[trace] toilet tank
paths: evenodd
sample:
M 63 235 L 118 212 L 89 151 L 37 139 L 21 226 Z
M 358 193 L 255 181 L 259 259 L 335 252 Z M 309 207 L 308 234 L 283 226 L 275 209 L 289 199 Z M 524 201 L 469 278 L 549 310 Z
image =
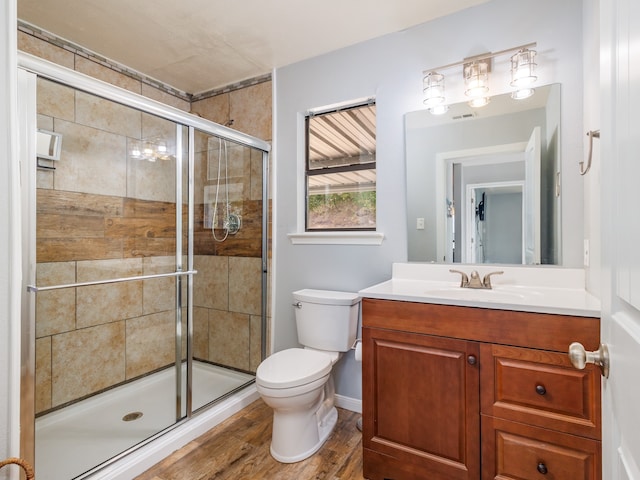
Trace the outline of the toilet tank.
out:
M 293 292 L 298 339 L 301 344 L 315 349 L 338 352 L 346 352 L 352 347 L 356 338 L 359 309 L 361 299 L 357 294 L 346 292 L 306 289 Z

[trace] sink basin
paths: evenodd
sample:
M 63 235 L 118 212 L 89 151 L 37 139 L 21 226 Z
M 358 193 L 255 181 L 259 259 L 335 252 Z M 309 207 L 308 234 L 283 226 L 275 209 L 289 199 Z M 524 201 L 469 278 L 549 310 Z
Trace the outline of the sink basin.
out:
M 423 293 L 430 297 L 445 299 L 493 302 L 502 302 L 506 303 L 513 302 L 522 302 L 528 296 L 525 292 L 509 291 L 501 289 L 475 289 L 455 287 L 449 288 L 438 288 L 427 290 Z

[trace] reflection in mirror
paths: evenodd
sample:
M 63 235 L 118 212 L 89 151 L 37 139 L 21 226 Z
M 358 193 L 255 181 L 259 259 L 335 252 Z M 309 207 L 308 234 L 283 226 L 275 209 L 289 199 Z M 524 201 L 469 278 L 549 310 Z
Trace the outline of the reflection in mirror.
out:
M 509 94 L 494 96 L 488 106 L 474 109 L 466 103 L 451 105 L 446 115 L 436 116 L 425 110 L 408 113 L 405 118 L 407 193 L 408 261 L 519 264 L 560 264 L 561 245 L 559 171 L 560 84 L 537 88 L 534 96 L 521 100 L 513 100 Z

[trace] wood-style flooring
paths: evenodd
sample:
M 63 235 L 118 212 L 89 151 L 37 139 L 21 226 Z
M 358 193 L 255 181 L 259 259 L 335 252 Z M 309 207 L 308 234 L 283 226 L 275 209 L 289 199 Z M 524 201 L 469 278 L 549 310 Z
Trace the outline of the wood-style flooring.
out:
M 338 422 L 336 428 L 328 440 L 316 454 L 298 463 L 284 464 L 275 461 L 269 453 L 272 425 L 272 411 L 262 400 L 258 400 L 174 453 L 139 476 L 134 480 L 251 480 L 255 479 L 304 480 L 310 479 L 325 480 L 362 480 L 362 437 L 355 425 L 360 414 L 338 408 Z

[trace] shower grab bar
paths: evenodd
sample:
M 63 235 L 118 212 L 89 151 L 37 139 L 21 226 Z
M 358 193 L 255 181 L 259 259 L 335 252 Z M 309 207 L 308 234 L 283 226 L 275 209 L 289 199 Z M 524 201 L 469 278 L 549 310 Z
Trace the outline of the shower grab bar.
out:
M 129 281 L 143 280 L 159 278 L 176 277 L 180 276 L 193 275 L 198 273 L 197 270 L 189 270 L 189 271 L 165 273 L 117 278 L 113 279 L 84 282 L 69 284 L 54 285 L 52 286 L 38 287 L 34 285 L 27 285 L 27 291 L 34 293 L 68 288 L 81 287 L 124 282 Z

